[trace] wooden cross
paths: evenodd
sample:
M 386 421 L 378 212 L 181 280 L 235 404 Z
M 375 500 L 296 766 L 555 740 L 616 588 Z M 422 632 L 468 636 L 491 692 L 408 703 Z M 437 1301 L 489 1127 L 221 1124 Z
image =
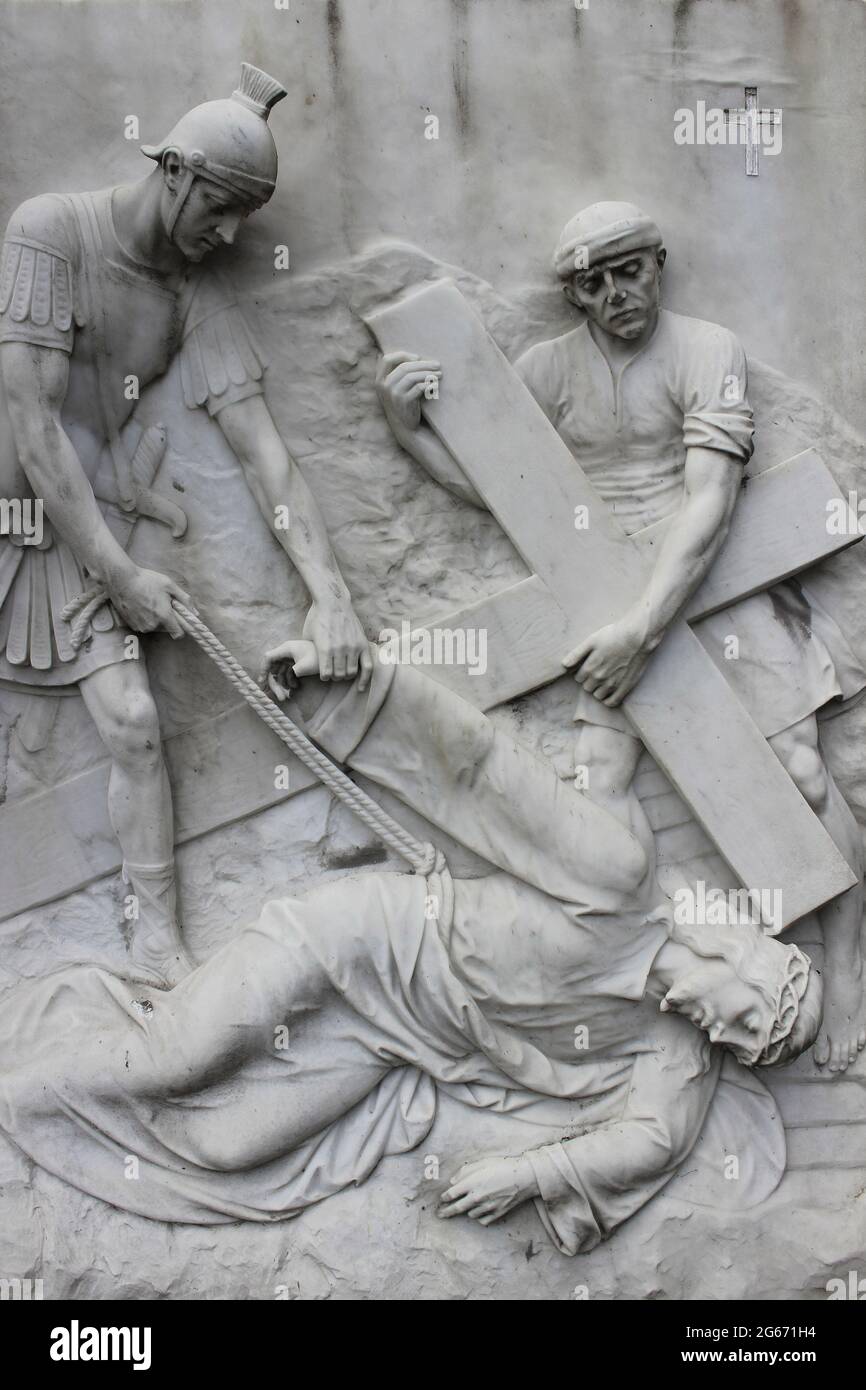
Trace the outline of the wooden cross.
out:
M 745 97 L 745 108 L 725 108 L 725 114 L 729 123 L 734 123 L 738 128 L 744 125 L 746 134 L 745 147 L 745 163 L 746 175 L 758 177 L 759 169 L 760 130 L 766 123 L 771 130 L 776 124 L 781 124 L 782 114 L 781 109 L 758 109 L 757 87 L 746 87 L 744 91 Z
M 535 573 L 509 589 L 440 620 L 442 627 L 483 627 L 488 635 L 488 670 L 482 677 L 457 667 L 430 667 L 427 672 L 485 710 L 560 677 L 562 656 L 580 637 L 627 606 L 629 595 L 589 533 L 573 531 L 573 506 L 589 498 L 617 563 L 622 550 L 643 574 L 664 531 L 665 521 L 626 540 L 615 525 L 605 525 L 606 508 L 582 477 L 573 458 L 457 291 L 443 285 L 402 322 L 380 318 L 384 342 L 421 345 L 449 363 L 449 384 L 464 378 L 468 392 L 481 392 L 468 435 L 450 415 L 464 395 L 449 390 L 427 407 L 431 422 L 448 441 Z M 687 633 L 677 639 L 687 654 L 678 672 L 672 641 L 662 645 L 639 686 L 648 701 L 656 679 L 658 706 L 641 713 L 630 696 L 629 716 L 642 722 L 644 740 L 746 885 L 783 886 L 783 905 L 792 920 L 854 881 L 701 645 Z M 0 862 L 16 867 L 0 881 L 0 921 L 26 909 L 49 903 L 119 869 L 122 856 L 105 809 L 111 763 L 105 758 L 75 777 L 0 805 Z M 750 480 L 736 509 L 728 540 L 703 585 L 685 611 L 693 620 L 799 571 L 857 539 L 827 537 L 826 502 L 841 493 L 811 450 Z M 176 843 L 183 844 L 278 804 L 312 786 L 315 780 L 244 704 L 164 740 L 175 802 Z M 499 457 L 516 493 L 514 507 L 495 490 Z M 784 825 L 791 851 L 783 858 L 773 826 Z M 273 767 L 289 765 L 289 786 L 274 783 Z M 524 494 L 523 464 L 528 463 L 536 496 Z M 799 886 L 799 858 L 808 868 L 808 884 Z M 600 573 L 611 600 L 605 609 L 598 579 Z M 569 590 L 570 568 L 583 579 Z M 664 654 L 665 673 L 654 676 Z
M 562 656 L 595 630 L 622 615 L 644 589 L 654 553 L 669 519 L 628 538 L 567 447 L 452 281 L 441 280 L 375 312 L 366 320 L 384 352 L 409 349 L 441 362 L 446 386 L 440 398 L 425 402 L 425 416 L 510 538 L 530 571 L 529 579 L 437 621 L 437 628 L 484 628 L 487 634 L 487 673 L 482 675 L 457 666 L 428 666 L 425 672 L 484 709 L 538 688 L 563 674 Z M 736 508 L 730 534 L 709 575 L 667 633 L 623 708 L 640 737 L 745 888 L 781 890 L 785 926 L 855 884 L 855 875 L 692 630 L 690 623 L 784 579 L 858 539 L 827 535 L 826 499 L 842 495 L 822 461 L 810 450 L 749 481 Z M 577 507 L 588 508 L 589 529 L 574 530 Z

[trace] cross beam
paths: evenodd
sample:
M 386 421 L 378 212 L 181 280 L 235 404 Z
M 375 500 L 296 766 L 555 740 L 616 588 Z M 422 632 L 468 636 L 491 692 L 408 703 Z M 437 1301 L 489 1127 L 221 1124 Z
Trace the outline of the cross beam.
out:
M 644 589 L 664 522 L 642 534 L 642 540 L 625 535 L 569 450 L 452 281 L 439 281 L 377 311 L 366 320 L 384 352 L 409 349 L 442 362 L 445 386 L 440 398 L 425 402 L 425 416 L 512 541 L 531 573 L 526 581 L 438 621 L 436 627 L 486 627 L 488 676 L 474 676 L 455 666 L 430 666 L 428 674 L 484 708 L 535 689 L 563 674 L 561 656 L 593 632 L 622 615 Z M 855 884 L 857 878 L 690 627 L 689 622 L 763 589 L 851 544 L 852 538 L 827 535 L 826 499 L 841 495 L 830 473 L 811 450 L 749 482 L 736 509 L 731 534 L 713 568 L 681 618 L 672 624 L 623 708 L 638 734 L 745 888 L 781 890 L 785 926 Z M 589 528 L 574 530 L 577 507 L 588 508 Z

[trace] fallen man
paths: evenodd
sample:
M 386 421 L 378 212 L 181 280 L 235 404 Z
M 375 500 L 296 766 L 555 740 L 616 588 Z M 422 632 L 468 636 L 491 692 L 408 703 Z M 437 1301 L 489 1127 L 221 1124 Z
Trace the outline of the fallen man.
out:
M 258 919 L 169 993 L 145 989 L 92 966 L 75 966 L 15 988 L 0 1003 L 0 1128 L 40 1165 L 87 1193 L 152 1219 L 199 1223 L 282 1219 L 370 1174 L 384 1155 L 414 1149 L 434 1123 L 437 1090 L 474 1106 L 557 1127 L 558 1141 L 464 1165 L 441 1195 L 440 1215 L 466 1214 L 486 1224 L 531 1198 L 558 1250 L 570 1255 L 590 1249 L 662 1189 L 736 1091 L 742 1104 L 729 1141 L 760 1153 L 762 1123 L 779 1125 L 760 1082 L 726 1056 L 725 1047 L 747 1067 L 786 1060 L 812 1044 L 821 1019 L 821 978 L 799 950 L 743 925 L 701 929 L 672 925 L 635 836 L 473 708 L 413 668 L 376 665 L 370 688 L 305 679 L 291 707 L 323 749 L 402 799 L 495 866 L 490 876 L 453 882 L 441 857 L 429 877 L 370 871 L 267 904 Z M 317 668 L 299 643 L 270 655 L 296 663 L 299 676 Z M 730 1147 L 713 1142 L 719 1168 Z

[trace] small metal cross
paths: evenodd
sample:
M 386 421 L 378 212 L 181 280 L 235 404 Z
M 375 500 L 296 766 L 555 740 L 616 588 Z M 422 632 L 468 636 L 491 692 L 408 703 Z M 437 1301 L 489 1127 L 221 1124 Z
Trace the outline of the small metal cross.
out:
M 750 176 L 758 176 L 758 153 L 761 141 L 760 136 L 761 127 L 767 122 L 770 129 L 781 123 L 782 113 L 779 108 L 758 110 L 757 87 L 745 87 L 745 108 L 725 108 L 725 114 L 729 123 L 735 123 L 739 126 L 745 125 L 746 132 L 745 153 L 745 173 Z

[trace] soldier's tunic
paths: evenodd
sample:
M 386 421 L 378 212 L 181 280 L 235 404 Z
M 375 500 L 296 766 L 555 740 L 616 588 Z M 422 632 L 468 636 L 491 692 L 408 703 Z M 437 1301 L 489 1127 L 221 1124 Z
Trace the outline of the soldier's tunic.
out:
M 655 334 L 618 368 L 611 368 L 585 323 L 567 335 L 534 346 L 517 361 L 517 370 L 624 530 L 630 535 L 679 510 L 683 494 L 686 452 L 691 446 L 712 449 L 745 466 L 752 454 L 753 416 L 747 397 L 747 362 L 737 338 L 720 326 L 661 310 Z M 866 687 L 866 675 L 839 629 L 801 582 L 787 581 L 700 621 L 694 630 L 763 733 L 768 737 L 793 725 L 831 701 L 852 697 Z M 634 733 L 621 709 L 612 709 L 580 688 L 575 720 Z M 731 635 L 738 639 L 738 659 L 726 659 Z
M 13 214 L 6 232 L 0 269 L 0 343 L 19 342 L 57 349 L 69 355 L 69 383 L 61 420 L 89 480 L 94 482 L 107 441 L 95 361 L 96 315 L 102 313 L 107 352 L 104 381 L 115 409 L 114 427 L 122 429 L 137 403 L 125 397 L 124 379 L 137 376 L 140 390 L 165 372 L 179 351 L 184 395 L 188 407 L 206 406 L 212 417 L 228 405 L 262 392 L 263 356 L 227 282 L 220 274 L 194 267 L 171 275 L 134 259 L 118 240 L 112 213 L 113 189 L 92 195 L 101 261 L 97 267 L 81 235 L 74 205 L 68 196 L 48 194 L 27 201 Z M 48 518 L 41 547 L 22 546 L 19 538 L 0 537 L 0 682 L 55 694 L 73 693 L 77 682 L 94 671 L 123 659 L 127 629 L 107 605 L 94 617 L 90 636 L 77 654 L 71 647 L 69 626 L 60 616 L 63 606 L 88 586 L 80 561 L 51 526 Z M 33 496 L 18 462 L 4 404 L 0 398 L 0 470 L 4 495 Z M 89 307 L 85 290 L 96 286 L 105 297 L 105 303 Z

